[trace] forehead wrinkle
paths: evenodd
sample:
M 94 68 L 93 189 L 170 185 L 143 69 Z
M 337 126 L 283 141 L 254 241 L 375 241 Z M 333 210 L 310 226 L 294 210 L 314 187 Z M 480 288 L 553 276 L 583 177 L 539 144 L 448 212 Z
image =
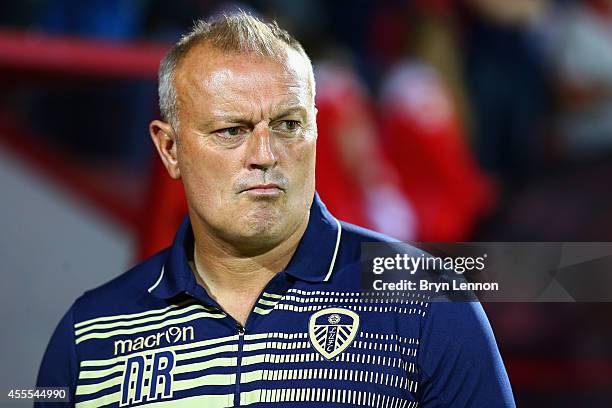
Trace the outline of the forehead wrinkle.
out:
M 291 114 L 296 112 L 299 113 L 307 114 L 308 110 L 308 106 L 304 104 L 304 102 L 298 99 L 294 100 L 289 100 L 281 101 L 271 107 L 270 114 L 271 118 L 275 118 L 280 116 L 285 115 Z
M 237 97 L 219 92 L 214 94 L 209 95 L 211 101 L 213 101 L 211 108 L 208 114 L 198 109 L 190 109 L 191 114 L 209 116 L 206 125 L 211 125 L 217 122 L 248 122 L 253 123 L 263 119 L 273 119 L 278 117 L 288 111 L 295 111 L 306 114 L 309 112 L 309 98 L 300 89 L 293 89 L 277 92 L 273 95 L 267 96 L 249 95 L 242 95 L 245 97 Z M 181 104 L 188 102 L 190 106 L 195 106 L 199 97 L 201 97 L 191 89 L 185 93 L 185 97 Z
M 215 107 L 232 106 L 230 114 L 241 113 L 237 117 L 247 116 L 252 120 L 254 116 L 261 115 L 261 117 L 271 116 L 289 105 L 303 106 L 308 111 L 312 102 L 310 89 L 311 85 L 303 58 L 298 54 L 288 55 L 287 61 L 280 63 L 276 60 L 264 59 L 253 60 L 246 58 L 247 63 L 254 66 L 254 70 L 242 70 L 240 65 L 236 65 L 236 56 L 219 54 L 196 57 L 197 51 L 193 50 L 183 63 L 176 77 L 178 87 L 180 83 L 181 92 L 177 92 L 177 104 L 180 106 L 188 103 L 193 107 L 197 105 L 202 96 L 212 102 L 211 114 L 229 116 L 227 112 L 220 112 Z M 277 64 L 280 69 L 270 74 L 269 67 L 263 70 L 269 71 L 267 75 L 257 75 L 258 71 L 256 66 L 260 64 Z M 262 92 L 252 92 L 254 88 L 261 88 Z M 241 102 L 246 102 L 249 106 L 242 106 Z M 204 113 L 197 109 L 190 109 L 200 113 Z
M 254 108 L 246 109 L 237 110 L 231 109 L 227 110 L 219 109 L 213 109 L 211 121 L 214 122 L 255 122 Z
M 246 115 L 251 115 L 256 112 L 260 113 L 262 117 L 277 115 L 281 111 L 286 111 L 292 109 L 302 109 L 307 110 L 308 106 L 301 92 L 285 92 L 281 91 L 271 95 L 266 96 L 250 95 L 241 98 L 223 97 L 223 100 L 216 104 L 213 113 L 215 116 L 236 117 L 242 117 Z
M 292 99 L 301 100 L 307 93 L 305 87 L 293 79 L 285 78 L 281 81 L 275 79 L 271 79 L 268 75 L 252 78 L 235 75 L 228 69 L 223 69 L 227 72 L 212 72 L 212 78 L 207 78 L 202 81 L 195 81 L 197 85 L 197 91 L 200 92 L 209 99 L 217 99 L 219 104 L 225 104 L 236 103 L 240 101 L 250 101 L 255 102 L 256 99 L 261 105 L 265 104 L 267 98 L 272 99 L 277 99 L 289 97 Z M 262 91 L 253 94 L 253 89 Z M 279 102 L 273 102 L 276 104 L 284 103 L 284 100 Z

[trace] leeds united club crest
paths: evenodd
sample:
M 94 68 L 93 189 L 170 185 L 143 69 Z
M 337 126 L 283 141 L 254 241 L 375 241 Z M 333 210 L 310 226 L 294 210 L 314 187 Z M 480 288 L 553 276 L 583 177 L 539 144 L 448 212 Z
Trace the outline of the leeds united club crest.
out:
M 353 311 L 341 308 L 329 308 L 318 311 L 311 316 L 309 323 L 309 337 L 312 344 L 317 351 L 327 359 L 331 359 L 339 354 L 347 348 L 353 340 L 358 330 L 359 324 L 359 316 Z

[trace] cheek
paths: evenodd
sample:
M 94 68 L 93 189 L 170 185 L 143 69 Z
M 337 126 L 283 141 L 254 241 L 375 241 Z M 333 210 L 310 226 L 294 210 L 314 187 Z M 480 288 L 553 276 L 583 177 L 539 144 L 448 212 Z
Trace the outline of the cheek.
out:
M 295 185 L 308 189 L 314 178 L 314 173 L 316 146 L 314 141 L 307 141 L 293 145 L 289 151 L 288 158 L 289 171 L 291 172 Z
M 231 186 L 231 181 L 228 175 L 233 174 L 229 168 L 231 161 L 224 155 L 196 143 L 183 146 L 182 153 L 179 157 L 179 163 L 184 184 L 190 195 L 199 201 L 209 202 L 212 200 L 218 200 L 221 193 Z

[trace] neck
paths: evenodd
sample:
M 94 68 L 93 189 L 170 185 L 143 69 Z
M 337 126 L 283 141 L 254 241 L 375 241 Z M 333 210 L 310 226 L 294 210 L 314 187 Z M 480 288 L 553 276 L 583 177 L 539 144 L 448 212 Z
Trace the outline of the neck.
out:
M 244 326 L 250 311 L 261 293 L 270 280 L 287 266 L 292 257 L 307 226 L 309 217 L 307 216 L 302 224 L 286 239 L 275 246 L 263 249 L 255 253 L 242 253 L 230 244 L 219 239 L 194 226 L 195 243 L 194 248 L 194 271 L 198 283 L 204 287 L 212 298 L 220 304 L 222 308 Z

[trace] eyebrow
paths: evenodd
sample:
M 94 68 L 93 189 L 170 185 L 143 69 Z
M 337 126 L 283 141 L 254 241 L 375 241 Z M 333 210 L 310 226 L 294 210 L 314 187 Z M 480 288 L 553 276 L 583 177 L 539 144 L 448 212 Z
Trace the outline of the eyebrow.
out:
M 221 114 L 203 124 L 205 126 L 209 126 L 214 127 L 214 124 L 221 122 L 230 123 L 247 124 L 251 124 L 251 119 L 247 118 L 236 112 L 231 112 L 233 113 Z M 270 120 L 277 120 L 284 117 L 289 116 L 293 114 L 298 114 L 306 116 L 307 111 L 305 107 L 301 106 L 293 106 L 284 109 L 279 113 L 273 116 Z
M 301 106 L 295 106 L 287 108 L 280 113 L 276 115 L 272 118 L 272 120 L 276 120 L 296 113 L 301 115 L 306 116 L 307 111 L 305 107 Z
M 237 113 L 229 113 L 227 114 L 220 114 L 202 123 L 197 127 L 202 129 L 209 128 L 215 128 L 221 124 L 219 123 L 226 123 L 249 124 L 251 120 Z
M 250 122 L 250 119 L 249 119 L 242 115 L 234 113 L 230 113 L 232 114 L 222 114 L 209 121 L 209 123 L 221 122 L 238 123 L 245 123 Z

